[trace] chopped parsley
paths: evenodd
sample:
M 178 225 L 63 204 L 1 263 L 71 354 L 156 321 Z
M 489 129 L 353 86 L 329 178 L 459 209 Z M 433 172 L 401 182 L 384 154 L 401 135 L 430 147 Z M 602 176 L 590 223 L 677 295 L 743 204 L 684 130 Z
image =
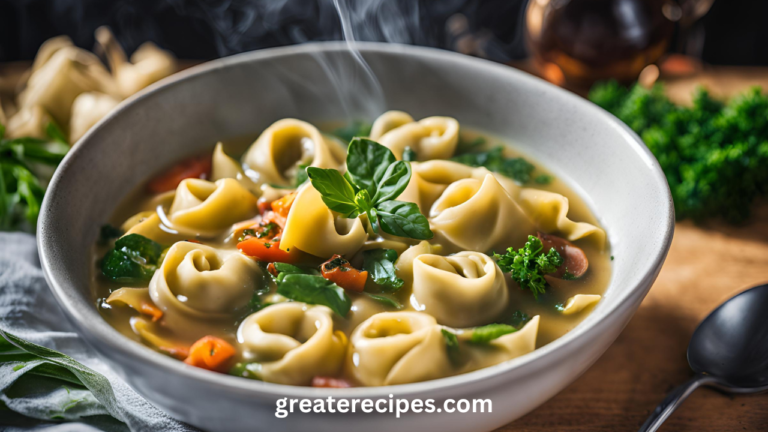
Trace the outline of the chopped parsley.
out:
M 510 247 L 504 255 L 494 254 L 500 269 L 504 272 L 509 272 L 512 279 L 520 285 L 521 289 L 531 290 L 535 298 L 546 292 L 547 283 L 543 276 L 550 273 L 554 273 L 564 262 L 563 257 L 553 248 L 544 254 L 542 242 L 536 237 L 530 235 L 523 248 L 516 251 Z

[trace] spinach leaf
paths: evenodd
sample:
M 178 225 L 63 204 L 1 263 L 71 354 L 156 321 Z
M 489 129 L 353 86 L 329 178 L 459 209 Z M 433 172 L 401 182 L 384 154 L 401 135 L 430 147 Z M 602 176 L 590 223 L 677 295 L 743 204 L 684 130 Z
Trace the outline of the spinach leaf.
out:
M 332 282 L 322 277 L 303 274 L 286 274 L 278 285 L 277 293 L 287 298 L 297 301 L 312 304 L 323 305 L 331 308 L 334 312 L 343 317 L 347 315 L 351 307 L 351 301 L 344 290 Z
M 385 174 L 390 166 L 396 162 L 394 154 L 386 147 L 368 139 L 362 138 L 355 138 L 350 143 L 347 156 L 347 171 L 352 181 L 361 188 L 367 190 L 371 197 L 376 197 L 379 183 L 385 178 Z
M 388 167 L 380 181 L 376 186 L 377 190 L 375 195 L 373 195 L 372 201 L 374 205 L 387 201 L 394 200 L 405 190 L 409 183 L 412 173 L 410 163 L 403 161 L 397 161 Z
M 449 358 L 452 363 L 456 364 L 460 363 L 460 349 L 459 342 L 457 337 L 454 333 L 450 331 L 445 329 L 441 329 L 442 334 L 445 342 L 446 348 L 447 353 Z
M 117 240 L 114 248 L 107 253 L 102 262 L 102 272 L 108 279 L 124 282 L 132 282 L 145 281 L 151 278 L 157 268 L 158 262 L 163 250 L 161 245 L 139 234 L 130 234 Z
M 403 305 L 391 298 L 386 296 L 381 295 L 377 295 L 366 293 L 367 296 L 389 307 L 391 307 L 397 310 L 402 309 Z
M 471 343 L 485 344 L 504 335 L 518 331 L 515 327 L 504 324 L 490 324 L 485 326 L 475 328 L 472 333 L 470 340 Z
M 380 204 L 376 207 L 380 221 L 381 229 L 386 233 L 402 237 L 407 237 L 420 240 L 424 240 L 431 239 L 434 235 L 430 229 L 428 220 L 420 212 L 418 207 L 415 203 L 396 201 L 387 201 Z
M 336 169 L 325 169 L 314 167 L 308 167 L 306 170 L 313 186 L 321 193 L 323 202 L 332 210 L 345 215 L 356 215 L 358 207 L 355 203 L 355 191 L 347 180 Z
M 403 286 L 404 281 L 397 276 L 394 264 L 398 256 L 396 251 L 391 249 L 372 249 L 363 252 L 363 270 L 368 271 L 372 280 L 386 292 L 395 292 Z

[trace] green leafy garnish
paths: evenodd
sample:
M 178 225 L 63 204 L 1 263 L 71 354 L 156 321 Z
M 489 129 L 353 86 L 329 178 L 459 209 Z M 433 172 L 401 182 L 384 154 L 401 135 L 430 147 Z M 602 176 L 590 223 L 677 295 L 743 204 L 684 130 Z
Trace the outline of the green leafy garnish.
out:
M 262 364 L 255 362 L 238 362 L 229 370 L 228 374 L 231 375 L 245 378 L 257 380 L 261 380 L 258 374 L 261 370 Z
M 457 364 L 460 362 L 460 349 L 459 342 L 457 337 L 454 333 L 450 331 L 445 329 L 441 329 L 442 334 L 445 342 L 446 348 L 447 353 L 449 358 L 452 363 Z
M 306 168 L 310 165 L 304 164 L 299 164 L 298 169 L 294 182 L 294 187 L 297 188 L 303 184 L 308 180 L 308 176 L 306 170 Z
M 474 328 L 469 342 L 481 344 L 487 343 L 504 335 L 518 331 L 515 327 L 505 324 L 490 324 L 485 326 Z
M 66 154 L 69 148 L 63 135 L 55 124 L 51 123 L 45 128 L 51 139 L 48 140 L 26 137 L 11 139 L 4 139 L 5 127 L 0 128 L 0 230 L 23 230 L 31 232 L 35 230 L 38 217 L 45 190 L 45 184 L 50 175 Z
M 523 158 L 510 158 L 503 155 L 504 148 L 501 145 L 493 149 L 488 151 L 463 154 L 452 158 L 451 160 L 467 165 L 475 167 L 485 167 L 491 171 L 496 172 L 513 179 L 522 184 L 524 184 L 530 181 L 532 173 L 536 167 Z
M 372 126 L 370 123 L 358 121 L 353 121 L 346 126 L 333 131 L 333 135 L 334 135 L 341 139 L 343 142 L 348 143 L 355 137 L 366 137 L 370 135 L 371 130 Z
M 486 142 L 485 137 L 479 136 L 468 142 L 464 137 L 460 135 L 455 152 L 453 153 L 457 156 L 473 152 L 478 152 L 485 146 Z
M 383 291 L 390 292 L 396 291 L 403 286 L 404 281 L 397 276 L 394 264 L 398 256 L 396 251 L 391 249 L 372 249 L 363 252 L 363 270 L 368 271 L 371 278 Z
M 366 293 L 367 296 L 389 307 L 391 307 L 397 310 L 402 309 L 403 305 L 391 298 L 386 296 L 381 295 L 377 295 Z
M 703 89 L 697 89 L 690 107 L 676 106 L 667 97 L 661 84 L 648 89 L 638 85 L 628 88 L 614 82 L 596 84 L 589 93 L 590 100 L 617 116 L 638 134 L 657 159 L 668 181 L 675 207 L 675 215 L 678 220 L 690 218 L 696 221 L 720 217 L 732 223 L 741 223 L 750 216 L 752 204 L 758 197 L 765 197 L 768 193 L 768 112 L 768 96 L 762 93 L 760 88 L 753 88 L 741 95 L 733 98 L 726 104 L 714 99 Z
M 512 279 L 518 283 L 522 289 L 529 289 L 537 299 L 540 294 L 545 293 L 547 283 L 543 276 L 549 273 L 554 273 L 563 263 L 563 257 L 553 248 L 546 253 L 543 252 L 543 245 L 537 237 L 529 236 L 523 248 L 516 251 L 510 247 L 504 255 L 494 254 L 500 269 L 504 272 L 509 272 Z
M 417 161 L 417 155 L 415 151 L 409 146 L 406 146 L 403 152 L 402 156 L 402 160 L 405 161 L 411 162 L 413 161 Z
M 320 276 L 309 275 L 305 274 L 285 274 L 279 282 L 278 285 L 277 293 L 287 298 L 297 301 L 312 304 L 323 305 L 331 308 L 334 312 L 343 317 L 347 315 L 351 307 L 351 301 L 344 290 L 332 282 Z
M 549 184 L 553 181 L 553 177 L 551 175 L 545 174 L 539 174 L 534 180 L 534 182 L 538 184 L 545 185 Z
M 119 228 L 113 226 L 109 224 L 106 224 L 101 226 L 100 230 L 99 241 L 100 244 L 107 244 L 110 240 L 118 238 L 123 235 L 123 231 Z
M 410 164 L 405 161 L 397 161 L 389 149 L 369 139 L 356 138 L 350 143 L 347 158 L 347 172 L 343 177 L 337 170 L 312 167 L 306 169 L 313 186 L 317 189 L 328 208 L 349 218 L 353 218 L 365 213 L 374 231 L 380 231 L 397 236 L 425 240 L 433 237 L 428 221 L 415 204 L 395 200 L 408 185 L 412 174 Z
M 562 278 L 564 280 L 575 280 L 579 278 L 575 275 L 566 270 L 563 275 Z
M 521 327 L 531 319 L 528 314 L 520 310 L 516 310 L 501 320 L 501 323 L 507 324 L 517 328 Z
M 111 280 L 128 283 L 149 280 L 154 273 L 159 263 L 159 259 L 163 251 L 163 247 L 152 240 L 138 234 L 129 234 L 117 240 L 114 248 L 105 255 L 102 262 L 102 274 Z

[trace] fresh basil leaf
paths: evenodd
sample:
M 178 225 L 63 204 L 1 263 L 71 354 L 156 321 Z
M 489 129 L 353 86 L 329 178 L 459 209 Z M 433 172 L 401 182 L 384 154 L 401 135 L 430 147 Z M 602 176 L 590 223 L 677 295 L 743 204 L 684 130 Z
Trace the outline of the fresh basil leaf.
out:
M 404 281 L 397 276 L 394 264 L 398 256 L 396 251 L 391 249 L 372 249 L 363 252 L 363 270 L 368 271 L 371 279 L 385 291 L 390 292 L 396 291 L 403 286 Z
M 344 215 L 348 215 L 356 213 L 358 208 L 355 202 L 355 194 L 354 190 L 348 181 L 336 169 L 325 169 L 314 167 L 308 167 L 306 171 L 312 184 L 322 196 L 323 202 L 332 210 Z
M 366 295 L 374 300 L 383 304 L 386 306 L 391 307 L 397 310 L 402 309 L 403 305 L 391 298 L 386 296 L 381 295 L 377 295 L 366 293 Z
M 402 237 L 406 237 L 421 240 L 431 239 L 434 235 L 430 229 L 428 220 L 419 210 L 418 206 L 414 203 L 397 201 L 387 201 L 376 206 L 381 228 L 386 233 Z
M 308 179 L 307 171 L 305 170 L 310 166 L 305 164 L 299 164 L 294 183 L 295 188 L 297 188 L 306 182 Z
M 441 329 L 442 334 L 445 342 L 446 348 L 447 353 L 449 358 L 452 363 L 456 364 L 460 363 L 460 348 L 458 339 L 456 335 L 452 332 L 445 329 Z
M 303 274 L 287 274 L 278 285 L 277 293 L 295 301 L 307 303 L 327 306 L 340 316 L 345 317 L 348 313 L 351 307 L 351 301 L 344 290 L 332 282 L 320 276 L 307 275 Z
M 490 324 L 485 326 L 475 328 L 472 333 L 470 340 L 471 343 L 485 344 L 504 335 L 518 331 L 515 327 L 504 324 Z
M 402 160 L 405 161 L 409 162 L 416 161 L 417 159 L 417 154 L 410 146 L 406 146 L 403 152 L 402 156 Z
M 374 141 L 363 138 L 354 138 L 350 143 L 347 156 L 347 172 L 354 183 L 362 189 L 366 189 L 371 197 L 375 197 L 377 193 L 377 185 L 382 181 L 389 166 L 397 161 L 390 149 Z
M 397 161 L 389 166 L 385 172 L 381 180 L 377 185 L 377 191 L 372 201 L 374 205 L 378 204 L 382 202 L 396 199 L 407 187 L 411 178 L 412 173 L 410 163 L 403 161 Z
M 275 281 L 280 282 L 288 275 L 293 274 L 316 275 L 321 273 L 315 269 L 299 267 L 291 264 L 274 262 L 274 266 L 278 273 Z
M 129 234 L 117 240 L 114 248 L 107 253 L 102 262 L 102 272 L 108 279 L 124 282 L 131 282 L 144 281 L 150 279 L 156 270 L 159 259 L 163 251 L 163 246 L 139 234 Z

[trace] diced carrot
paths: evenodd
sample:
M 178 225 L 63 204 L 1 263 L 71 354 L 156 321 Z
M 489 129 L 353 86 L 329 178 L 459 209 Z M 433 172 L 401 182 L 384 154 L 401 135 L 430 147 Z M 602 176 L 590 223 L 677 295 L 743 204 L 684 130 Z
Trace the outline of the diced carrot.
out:
M 295 263 L 298 258 L 298 254 L 294 251 L 284 251 L 279 248 L 280 242 L 270 239 L 261 239 L 252 237 L 238 243 L 237 248 L 241 250 L 244 254 L 261 261 L 270 262 Z
M 151 316 L 153 322 L 158 321 L 163 316 L 163 312 L 153 304 L 145 301 L 140 303 L 140 313 Z
M 279 273 L 274 263 L 269 263 L 267 266 L 267 271 L 272 275 L 276 277 L 280 274 Z
M 317 376 L 312 379 L 312 387 L 321 388 L 349 388 L 353 386 L 347 381 L 343 379 L 337 378 Z
M 363 292 L 368 275 L 368 271 L 360 271 L 356 269 L 345 259 L 338 255 L 334 255 L 331 259 L 322 264 L 321 268 L 322 276 L 344 289 L 356 292 Z
M 293 192 L 271 203 L 271 207 L 274 212 L 280 216 L 286 218 L 295 199 L 298 193 Z
M 205 336 L 193 344 L 189 350 L 189 354 L 184 362 L 193 366 L 209 370 L 221 372 L 225 370 L 227 361 L 233 357 L 236 353 L 235 348 L 224 340 L 214 336 Z
M 148 190 L 153 193 L 160 193 L 170 191 L 176 189 L 183 180 L 190 178 L 206 178 L 210 175 L 211 167 L 211 156 L 201 156 L 187 159 L 179 163 L 166 172 L 152 179 L 147 186 Z

